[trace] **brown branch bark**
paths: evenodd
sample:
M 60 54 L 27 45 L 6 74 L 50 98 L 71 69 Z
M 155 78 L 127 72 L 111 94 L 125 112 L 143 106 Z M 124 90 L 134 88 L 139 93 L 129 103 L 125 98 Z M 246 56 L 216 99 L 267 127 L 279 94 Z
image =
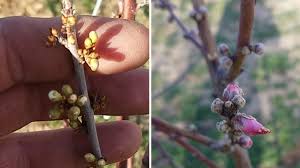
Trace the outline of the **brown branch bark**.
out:
M 176 137 L 174 138 L 175 142 L 176 142 L 192 154 L 192 156 L 193 156 L 200 161 L 201 161 L 207 165 L 207 167 L 212 168 L 218 168 L 218 167 L 214 162 L 210 160 L 202 153 L 196 148 L 191 145 L 187 142 L 186 143 L 186 138 L 180 137 Z
M 230 82 L 232 81 L 240 74 L 242 65 L 243 65 L 246 55 L 245 55 L 241 52 L 242 48 L 246 46 L 246 47 L 250 45 L 251 36 L 253 25 L 254 16 L 255 8 L 255 0 L 241 0 L 240 9 L 240 17 L 239 30 L 237 42 L 237 50 L 235 54 L 235 59 L 229 73 L 227 81 Z
M 235 165 L 236 168 L 250 168 L 252 167 L 247 150 L 244 149 L 237 145 L 234 147 L 234 151 L 232 153 L 232 158 L 234 159 Z
M 67 32 L 67 36 L 74 36 L 75 38 L 75 43 L 73 44 L 68 43 L 67 48 L 73 56 L 73 61 L 74 67 L 79 85 L 79 90 L 80 94 L 85 96 L 86 98 L 87 96 L 87 102 L 83 107 L 83 113 L 84 120 L 86 124 L 87 131 L 92 148 L 93 155 L 94 154 L 97 158 L 98 159 L 103 159 L 103 155 L 102 155 L 100 147 L 96 129 L 94 118 L 94 112 L 91 106 L 88 94 L 88 91 L 86 81 L 83 64 L 81 64 L 78 60 L 79 56 L 77 52 L 78 47 L 76 34 L 76 30 L 75 26 L 71 26 L 71 32 Z M 73 1 L 71 0 L 62 0 L 62 5 L 63 7 L 62 12 L 65 17 L 73 16 L 74 15 L 73 10 Z
M 172 125 L 167 122 L 156 117 L 152 117 L 152 123 L 154 127 L 155 128 L 160 131 L 163 132 L 170 137 L 176 136 L 177 135 L 185 137 L 207 146 L 210 147 L 210 145 L 215 143 L 215 141 L 205 136 L 198 133 L 192 133 L 182 129 L 180 129 Z

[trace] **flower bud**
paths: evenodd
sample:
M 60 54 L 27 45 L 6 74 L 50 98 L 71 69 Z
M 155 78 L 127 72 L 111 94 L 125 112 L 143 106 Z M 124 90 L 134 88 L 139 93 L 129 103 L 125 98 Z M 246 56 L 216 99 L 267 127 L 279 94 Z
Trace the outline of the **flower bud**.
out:
M 103 166 L 105 166 L 106 162 L 102 157 L 101 159 L 97 161 L 97 168 L 99 167 L 99 168 Z
M 58 31 L 56 29 L 52 28 L 49 29 L 51 35 L 52 35 L 56 37 L 58 36 Z
M 96 71 L 98 68 L 99 64 L 98 59 L 91 59 L 89 65 L 92 71 Z
M 83 54 L 83 50 L 82 49 L 78 49 L 77 52 L 79 56 L 82 56 Z
M 71 94 L 68 98 L 67 100 L 69 104 L 74 104 L 77 100 L 77 95 L 75 94 Z
M 76 104 L 81 107 L 82 106 L 84 106 L 86 104 L 88 100 L 86 96 L 79 96 L 77 100 Z
M 228 125 L 226 120 L 222 120 L 224 121 L 217 122 L 216 125 L 217 130 L 221 132 L 225 132 L 224 133 L 229 131 L 230 127 Z
M 90 38 L 93 44 L 95 44 L 98 38 L 98 36 L 96 32 L 95 31 L 91 31 L 89 34 L 89 38 Z
M 67 18 L 66 17 L 62 15 L 61 18 L 62 24 L 67 24 Z
M 235 95 L 232 100 L 232 101 L 239 109 L 244 107 L 246 103 L 246 100 L 240 95 Z
M 86 38 L 84 42 L 84 45 L 86 49 L 88 49 L 92 47 L 93 45 L 92 40 L 90 38 Z
M 62 86 L 62 94 L 67 97 L 73 93 L 73 90 L 71 86 L 67 84 L 66 84 Z
M 231 101 L 226 101 L 224 105 L 226 108 L 231 108 L 233 104 Z
M 94 52 L 92 52 L 89 54 L 89 58 L 94 58 L 94 59 L 98 57 L 98 54 Z
M 53 102 L 58 102 L 62 100 L 63 98 L 61 94 L 57 91 L 55 90 L 51 90 L 48 94 L 48 98 Z
M 78 129 L 80 127 L 81 123 L 78 121 L 70 121 L 69 123 L 70 127 L 74 129 Z
M 248 46 L 244 46 L 241 50 L 241 52 L 243 55 L 247 55 L 251 54 L 251 52 Z
M 258 55 L 263 55 L 264 53 L 264 44 L 262 43 L 258 43 L 254 45 L 254 52 Z
M 212 112 L 221 113 L 223 110 L 223 106 L 224 102 L 219 98 L 217 98 L 212 102 L 211 106 L 211 110 Z
M 96 160 L 95 154 L 94 156 L 92 153 L 88 153 L 84 155 L 84 157 L 86 161 L 86 162 L 91 163 L 95 162 Z
M 244 94 L 242 90 L 238 85 L 239 84 L 233 83 L 229 83 L 226 88 L 225 88 L 223 93 L 223 97 L 225 100 L 229 100 L 234 99 L 232 98 L 236 95 L 242 95 Z
M 75 37 L 72 35 L 71 35 L 67 37 L 68 44 L 70 44 L 74 45 L 76 40 L 75 41 Z
M 253 143 L 253 142 L 249 136 L 243 135 L 238 139 L 238 142 L 237 143 L 242 147 L 248 149 L 252 147 Z
M 236 129 L 240 130 L 246 134 L 246 135 L 251 136 L 262 134 L 266 134 L 271 132 L 270 130 L 266 128 L 253 117 L 254 116 L 247 115 L 243 113 L 239 113 L 233 117 L 232 120 Z
M 218 50 L 221 55 L 225 56 L 229 56 L 229 51 L 230 53 L 229 49 L 229 46 L 227 44 L 223 43 L 222 43 L 218 46 Z
M 62 113 L 63 115 L 64 110 L 63 109 L 58 107 L 59 106 L 55 106 L 49 110 L 49 118 L 52 119 L 57 119 L 61 118 Z
M 68 115 L 67 113 L 69 119 L 71 120 L 75 120 L 79 117 L 80 113 L 80 108 L 76 106 L 72 106 L 68 111 Z
M 76 17 L 75 16 L 71 16 L 67 18 L 67 24 L 71 26 L 74 26 L 76 22 Z

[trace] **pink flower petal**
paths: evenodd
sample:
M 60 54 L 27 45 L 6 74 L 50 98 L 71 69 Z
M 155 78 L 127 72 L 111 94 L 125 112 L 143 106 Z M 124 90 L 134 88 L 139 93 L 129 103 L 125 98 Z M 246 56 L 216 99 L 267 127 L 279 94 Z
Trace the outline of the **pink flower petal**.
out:
M 266 134 L 272 132 L 267 128 L 266 128 L 253 117 L 254 116 L 247 115 L 243 113 L 240 113 L 236 115 L 232 120 L 233 121 L 236 128 L 242 131 L 247 135 L 252 136 L 262 134 Z

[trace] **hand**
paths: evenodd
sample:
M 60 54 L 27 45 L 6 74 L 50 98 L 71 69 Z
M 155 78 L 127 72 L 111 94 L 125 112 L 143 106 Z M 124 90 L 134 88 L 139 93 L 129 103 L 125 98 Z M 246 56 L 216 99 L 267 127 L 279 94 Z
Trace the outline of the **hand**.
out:
M 50 27 L 56 27 L 59 31 L 60 23 L 59 18 L 49 19 L 22 17 L 11 17 L 0 19 L 0 124 L 0 167 L 17 168 L 26 168 L 83 167 L 84 163 L 83 155 L 91 151 L 88 141 L 87 136 L 81 133 L 77 133 L 70 129 L 62 129 L 50 131 L 23 133 L 10 133 L 33 121 L 40 121 L 49 120 L 48 111 L 52 105 L 47 96 L 50 89 L 59 89 L 65 83 L 70 83 L 73 87 L 76 86 L 71 55 L 63 46 L 46 49 L 45 42 Z M 96 30 L 99 36 L 96 46 L 97 51 L 102 57 L 99 61 L 99 68 L 96 72 L 92 72 L 86 67 L 90 92 L 97 92 L 107 97 L 108 103 L 105 109 L 101 114 L 110 115 L 140 115 L 148 113 L 148 71 L 144 69 L 136 69 L 145 63 L 148 58 L 148 30 L 139 24 L 123 20 L 91 17 L 81 17 L 77 23 L 77 27 L 80 47 L 90 30 Z M 108 163 L 118 162 L 131 156 L 136 152 L 141 142 L 141 132 L 135 124 L 125 121 L 116 121 L 97 125 L 98 134 L 101 148 Z

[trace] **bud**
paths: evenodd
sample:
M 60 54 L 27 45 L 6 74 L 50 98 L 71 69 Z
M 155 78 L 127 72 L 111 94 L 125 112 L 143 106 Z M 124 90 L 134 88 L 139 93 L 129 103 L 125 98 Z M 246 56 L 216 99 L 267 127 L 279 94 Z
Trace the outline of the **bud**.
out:
M 79 96 L 76 103 L 78 106 L 83 106 L 87 103 L 87 99 L 88 100 L 86 96 Z
M 101 159 L 97 161 L 97 168 L 100 167 L 104 166 L 106 163 L 106 162 L 102 157 Z
M 218 62 L 219 60 L 219 66 L 223 68 L 224 69 L 230 69 L 233 63 L 232 59 L 231 59 L 227 56 L 220 56 Z
M 76 20 L 75 16 L 71 16 L 67 18 L 67 24 L 71 26 L 74 26 L 76 22 Z
M 254 45 L 254 52 L 258 55 L 263 55 L 264 53 L 264 44 L 262 43 L 258 43 Z
M 75 120 L 79 117 L 80 113 L 80 108 L 76 106 L 72 106 L 68 111 L 68 118 L 71 120 Z
M 78 121 L 70 121 L 69 123 L 70 127 L 74 129 L 78 129 L 80 127 L 81 123 Z
M 223 110 L 223 106 L 224 102 L 219 98 L 217 98 L 212 102 L 211 106 L 211 110 L 212 112 L 221 113 Z
M 56 29 L 52 28 L 49 29 L 51 35 L 52 35 L 56 37 L 58 36 L 58 31 Z
M 228 125 L 226 120 L 222 120 L 224 121 L 217 122 L 216 125 L 217 130 L 221 132 L 225 132 L 224 133 L 229 131 L 230 127 Z
M 253 143 L 253 142 L 249 136 L 243 135 L 238 139 L 238 142 L 237 143 L 242 147 L 248 149 L 252 147 Z
M 251 54 L 251 51 L 248 46 L 244 46 L 241 50 L 241 52 L 243 55 L 247 55 Z
M 83 50 L 82 49 L 78 49 L 77 52 L 79 56 L 82 56 L 83 54 Z
M 235 95 L 232 100 L 232 101 L 239 109 L 244 107 L 246 103 L 246 100 L 240 95 Z
M 71 94 L 68 98 L 67 100 L 69 104 L 74 104 L 77 100 L 77 95 L 75 94 Z
M 84 155 L 84 157 L 86 161 L 86 162 L 91 163 L 95 162 L 96 160 L 95 154 L 94 156 L 92 153 L 88 153 Z
M 76 40 L 75 41 L 75 37 L 72 35 L 71 35 L 67 37 L 68 44 L 70 44 L 74 45 Z
M 96 71 L 98 68 L 99 64 L 98 59 L 91 59 L 89 65 L 92 71 Z
M 229 56 L 230 55 L 229 52 L 230 52 L 229 47 L 227 44 L 223 43 L 222 43 L 218 46 L 218 50 L 221 55 L 225 56 Z
M 67 18 L 66 17 L 62 15 L 61 18 L 62 24 L 67 24 Z
M 242 131 L 243 132 L 247 135 L 252 136 L 260 134 L 266 134 L 271 132 L 270 130 L 266 128 L 253 117 L 254 116 L 247 115 L 243 113 L 238 113 L 237 115 L 232 118 L 233 123 L 235 128 Z
M 58 102 L 62 100 L 63 98 L 61 94 L 57 91 L 55 90 L 51 90 L 48 94 L 48 98 L 53 102 Z
M 93 45 L 92 40 L 90 38 L 86 38 L 84 42 L 84 45 L 86 49 L 88 49 L 92 47 Z
M 94 59 L 98 57 L 98 54 L 94 52 L 92 52 L 89 54 L 89 58 L 94 58 Z
M 231 108 L 233 104 L 231 101 L 226 101 L 224 105 L 226 108 Z
M 89 38 L 90 38 L 93 44 L 95 44 L 98 38 L 98 36 L 96 32 L 95 31 L 91 31 L 89 34 Z
M 63 95 L 68 97 L 70 95 L 73 93 L 73 90 L 71 86 L 67 84 L 66 84 L 62 86 L 62 93 Z
M 64 110 L 63 109 L 58 107 L 59 106 L 55 106 L 49 110 L 49 118 L 52 119 L 57 119 L 61 118 L 62 113 L 63 115 Z
M 225 100 L 229 100 L 234 99 L 232 98 L 236 95 L 244 95 L 243 91 L 242 90 L 238 85 L 239 84 L 233 83 L 229 83 L 225 89 L 224 88 L 223 96 Z

